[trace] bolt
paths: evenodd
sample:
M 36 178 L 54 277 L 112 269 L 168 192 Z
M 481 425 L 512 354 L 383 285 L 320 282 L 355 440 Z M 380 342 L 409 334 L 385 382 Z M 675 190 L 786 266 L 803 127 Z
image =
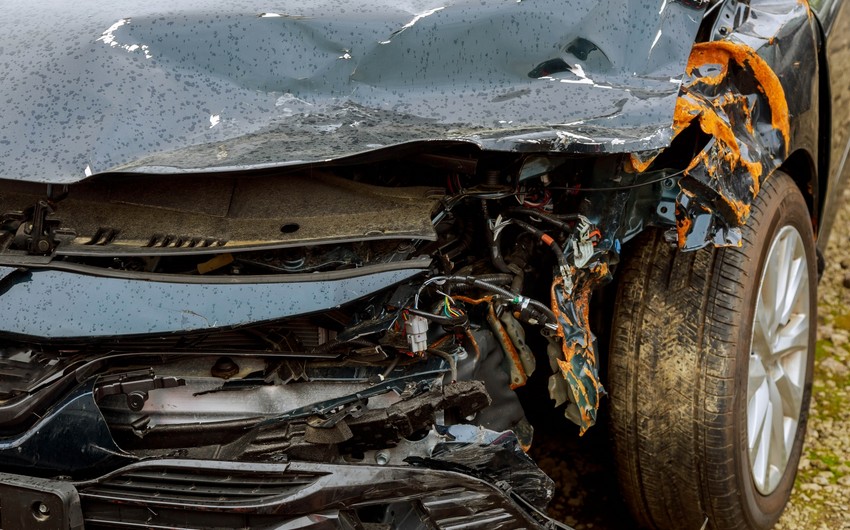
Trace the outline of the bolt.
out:
M 37 248 L 39 252 L 45 253 L 49 251 L 50 249 L 50 245 L 49 241 L 42 239 L 37 242 Z
M 40 522 L 46 522 L 50 517 L 50 509 L 45 503 L 41 502 L 36 502 L 32 507 L 32 515 L 34 519 Z
M 224 379 L 228 379 L 238 374 L 240 369 L 237 363 L 235 363 L 230 357 L 220 357 L 211 369 L 211 374 L 212 376 Z
M 387 464 L 388 462 L 389 464 L 390 456 L 386 451 L 379 451 L 375 456 L 375 460 L 377 464 L 382 466 Z
M 146 393 L 139 391 L 128 393 L 126 398 L 127 404 L 129 409 L 136 412 L 141 411 L 148 397 Z

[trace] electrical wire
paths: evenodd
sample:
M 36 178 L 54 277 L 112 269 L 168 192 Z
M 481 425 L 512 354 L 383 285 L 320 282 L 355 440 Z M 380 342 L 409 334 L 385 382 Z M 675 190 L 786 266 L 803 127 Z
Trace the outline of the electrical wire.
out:
M 668 174 L 653 180 L 627 185 L 608 187 L 583 187 L 579 186 L 575 187 L 560 187 L 550 186 L 546 189 L 561 191 L 590 192 L 616 191 L 639 188 L 645 186 L 655 184 L 674 177 L 684 174 L 685 170 L 681 170 L 672 174 Z
M 441 325 L 453 327 L 464 327 L 468 322 L 468 317 L 462 313 L 457 317 L 442 316 L 418 309 L 414 308 L 408 308 L 404 309 L 411 314 L 423 317 L 423 318 Z
M 523 303 L 527 303 L 545 315 L 548 320 L 552 323 L 557 323 L 557 318 L 548 306 L 537 300 L 527 297 L 521 295 L 499 286 L 482 280 L 474 276 L 435 276 L 425 281 L 420 287 L 414 297 L 414 308 L 418 308 L 419 299 L 422 292 L 428 285 L 435 283 L 441 284 L 448 283 L 455 283 L 475 287 L 499 295 L 510 303 L 514 304 Z M 552 249 L 557 252 L 559 248 L 556 246 Z
M 560 267 L 564 268 L 568 268 L 568 263 L 562 249 L 554 239 L 546 234 L 545 232 L 523 221 L 517 219 L 513 219 L 512 223 L 522 228 L 538 238 L 541 242 L 549 247 L 554 253 Z
M 526 215 L 551 224 L 559 228 L 563 231 L 569 231 L 573 227 L 566 221 L 576 221 L 580 218 L 578 214 L 570 214 L 558 216 L 544 212 L 523 207 L 513 207 L 505 210 L 506 213 L 519 214 Z
M 425 351 L 430 354 L 435 355 L 442 358 L 447 361 L 450 367 L 451 373 L 451 382 L 457 382 L 457 364 L 454 356 L 444 351 L 432 348 L 430 348 Z

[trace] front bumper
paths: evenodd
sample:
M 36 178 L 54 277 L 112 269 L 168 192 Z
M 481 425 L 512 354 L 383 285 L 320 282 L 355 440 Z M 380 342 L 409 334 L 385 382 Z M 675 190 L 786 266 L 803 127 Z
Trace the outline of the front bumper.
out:
M 274 464 L 170 459 L 135 463 L 91 481 L 74 483 L 0 473 L 0 528 L 66 530 L 102 528 L 157 528 L 204 529 L 217 528 L 288 529 L 361 529 L 376 523 L 385 528 L 498 529 L 535 528 L 568 529 L 523 502 L 520 497 L 487 482 L 458 472 L 412 467 L 323 464 L 296 462 Z

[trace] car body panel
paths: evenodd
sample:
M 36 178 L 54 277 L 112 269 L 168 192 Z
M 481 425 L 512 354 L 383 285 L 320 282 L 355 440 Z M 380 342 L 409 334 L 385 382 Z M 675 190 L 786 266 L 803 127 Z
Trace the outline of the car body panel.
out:
M 333 0 L 313 3 L 279 2 L 272 14 L 265 3 L 245 0 L 224 6 L 209 0 L 134 3 L 52 2 L 50 6 L 17 1 L 0 15 L 5 31 L 0 41 L 6 78 L 0 89 L 4 122 L 15 127 L 0 132 L 0 179 L 72 184 L 92 174 L 113 171 L 160 172 L 207 171 L 321 161 L 412 141 L 456 139 L 498 150 L 624 152 L 662 147 L 670 140 L 669 127 L 682 70 L 704 6 L 691 2 L 605 0 L 601 2 L 576 1 L 568 11 L 556 0 L 528 2 L 416 2 L 404 8 L 382 0 L 358 7 Z M 564 58 L 579 65 L 569 71 Z
M 726 2 L 724 6 L 736 6 L 736 10 L 719 14 L 718 31 L 720 39 L 696 44 L 692 50 L 674 124 L 675 134 L 681 134 L 689 127 L 698 124 L 701 131 L 711 138 L 685 169 L 677 204 L 678 246 L 683 249 L 698 249 L 710 241 L 719 246 L 739 244 L 740 231 L 750 214 L 749 208 L 762 183 L 784 164 L 796 156 L 817 160 L 818 102 L 817 27 L 808 5 L 790 2 Z M 805 185 L 802 192 L 816 205 L 816 173 L 795 176 Z M 726 25 L 726 16 L 734 12 L 743 13 L 738 26 Z
M 850 91 L 848 87 L 847 70 L 843 65 L 850 64 L 850 43 L 845 29 L 850 22 L 850 8 L 840 0 L 828 0 L 810 3 L 817 13 L 823 33 L 823 40 L 821 52 L 824 72 L 821 90 L 823 101 L 821 116 L 826 121 L 821 136 L 822 141 L 821 152 L 823 159 L 819 177 L 821 191 L 830 190 L 821 197 L 821 220 L 818 233 L 818 247 L 821 252 L 825 252 L 831 229 L 835 220 L 836 211 L 840 208 L 850 169 L 847 164 L 848 154 L 850 150 L 850 116 L 844 111 L 850 104 Z

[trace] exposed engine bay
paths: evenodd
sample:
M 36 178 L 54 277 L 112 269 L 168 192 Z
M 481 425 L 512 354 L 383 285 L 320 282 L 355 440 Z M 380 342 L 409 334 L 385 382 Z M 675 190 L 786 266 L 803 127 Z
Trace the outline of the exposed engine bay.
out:
M 553 494 L 553 484 L 524 453 L 532 443 L 533 429 L 514 390 L 532 382 L 547 386 L 552 401 L 583 432 L 592 425 L 604 390 L 599 380 L 594 337 L 588 321 L 590 291 L 610 278 L 621 245 L 648 220 L 672 227 L 677 174 L 665 168 L 639 175 L 623 172 L 627 157 L 480 156 L 454 148 L 412 164 L 403 158 L 375 163 L 242 178 L 236 187 L 225 177 L 160 180 L 128 176 L 97 186 L 64 189 L 57 197 L 14 211 L 12 201 L 32 200 L 24 186 L 3 198 L 3 254 L 8 266 L 3 279 L 6 298 L 34 296 L 40 274 L 64 275 L 60 281 L 79 282 L 85 296 L 54 300 L 53 311 L 64 313 L 75 329 L 57 322 L 51 329 L 28 329 L 25 309 L 6 328 L 21 338 L 3 351 L 2 420 L 4 432 L 18 432 L 41 420 L 67 433 L 62 415 L 42 419 L 51 398 L 78 387 L 63 407 L 79 407 L 82 395 L 98 420 L 76 428 L 101 428 L 100 441 L 78 462 L 39 462 L 45 473 L 84 473 L 76 479 L 90 479 L 114 459 L 131 462 L 149 457 L 254 462 L 304 461 L 409 465 L 464 470 L 493 482 L 506 481 L 517 495 L 542 510 Z M 283 215 L 238 216 L 238 194 L 264 194 L 266 202 L 292 203 Z M 145 333 L 124 324 L 128 305 L 144 305 L 155 315 L 174 310 L 194 313 L 177 321 L 150 316 Z M 190 212 L 163 203 L 190 187 L 213 203 L 232 205 L 219 216 L 210 212 L 206 202 L 190 203 Z M 154 286 L 165 289 L 200 288 L 210 306 L 173 295 L 164 304 L 145 289 Z M 251 294 L 283 287 L 307 290 L 278 293 L 302 310 L 292 314 Z M 331 180 L 349 188 L 350 199 L 302 192 Z M 164 232 L 171 216 L 195 218 L 184 236 Z M 257 314 L 242 316 L 240 308 L 259 306 Z M 39 233 L 51 250 L 39 254 Z M 228 307 L 221 315 L 206 308 L 216 304 Z M 346 216 L 347 223 L 331 222 L 334 212 Z M 159 236 L 141 237 L 147 224 Z M 255 236 L 235 235 L 254 225 Z M 320 301 L 311 312 L 305 295 Z M 93 277 L 101 288 L 82 288 Z M 339 294 L 322 299 L 321 290 Z M 12 267 L 15 259 L 30 265 Z

